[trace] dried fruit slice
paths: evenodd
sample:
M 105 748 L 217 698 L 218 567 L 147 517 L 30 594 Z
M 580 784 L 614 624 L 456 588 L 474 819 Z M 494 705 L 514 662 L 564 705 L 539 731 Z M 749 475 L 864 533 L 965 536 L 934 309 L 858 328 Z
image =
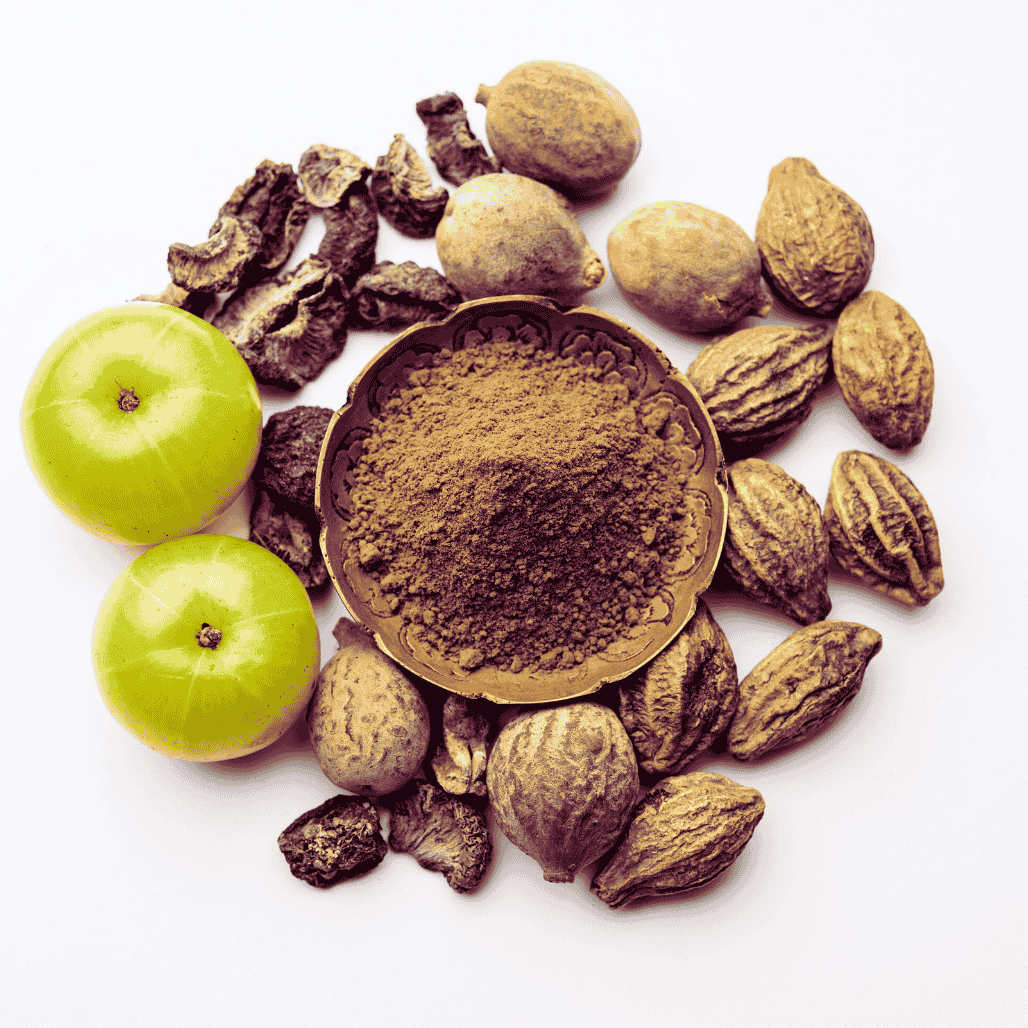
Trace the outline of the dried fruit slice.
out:
M 414 238 L 427 238 L 433 235 L 449 198 L 449 191 L 442 187 L 435 187 L 424 163 L 402 134 L 396 134 L 386 154 L 378 158 L 370 180 L 370 189 L 379 212 L 396 230 Z
M 449 793 L 456 795 L 472 794 L 484 797 L 487 793 L 485 777 L 488 758 L 490 737 L 493 733 L 493 727 L 487 715 L 488 701 L 471 699 L 457 694 L 450 694 L 444 703 L 442 716 L 443 740 L 432 759 L 432 768 L 441 787 Z
M 252 224 L 231 216 L 224 216 L 216 221 L 207 240 L 196 246 L 174 242 L 169 248 L 167 263 L 173 284 L 191 292 L 214 293 L 229 291 L 238 287 L 249 267 L 258 255 L 262 244 L 262 232 Z
M 422 321 L 447 316 L 461 301 L 461 296 L 445 278 L 433 268 L 420 266 L 410 260 L 398 265 L 387 260 L 375 265 L 355 282 L 351 293 L 350 320 L 353 327 L 371 329 L 401 329 Z
M 500 162 L 489 155 L 484 145 L 471 131 L 466 110 L 459 96 L 451 91 L 420 100 L 416 105 L 416 113 L 427 129 L 427 146 L 429 155 L 444 179 L 458 186 L 479 175 L 499 173 L 501 169 Z

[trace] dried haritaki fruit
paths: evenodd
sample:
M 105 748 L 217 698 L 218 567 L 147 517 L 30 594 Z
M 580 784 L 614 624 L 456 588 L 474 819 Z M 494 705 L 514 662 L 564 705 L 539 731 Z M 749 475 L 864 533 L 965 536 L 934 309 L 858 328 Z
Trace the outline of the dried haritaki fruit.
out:
M 642 898 L 680 893 L 707 884 L 734 863 L 763 816 L 765 805 L 760 792 L 713 773 L 698 772 L 666 778 L 655 785 L 637 806 L 623 838 L 593 879 L 591 891 L 612 909 Z
M 317 209 L 335 207 L 351 187 L 365 182 L 371 173 L 371 167 L 360 158 L 348 151 L 316 143 L 303 153 L 298 166 L 298 177 L 306 200 Z
M 447 279 L 467 299 L 510 294 L 530 294 L 572 300 L 600 284 L 605 276 L 603 263 L 587 241 L 566 198 L 543 184 L 522 176 L 507 174 L 480 175 L 453 192 L 435 235 L 438 255 Z
M 742 591 L 750 598 L 780 611 L 803 625 L 824 619 L 832 608 L 827 589 L 829 542 L 820 507 L 807 490 L 780 467 L 768 461 L 752 457 L 728 465 L 729 497 L 726 533 L 722 558 L 723 565 Z
M 203 319 L 217 301 L 217 295 L 213 293 L 189 291 L 170 282 L 161 294 L 141 295 L 133 298 L 133 302 L 153 302 L 166 304 L 177 307 Z
M 416 112 L 427 129 L 427 148 L 430 157 L 444 179 L 458 186 L 477 176 L 498 173 L 501 169 L 500 162 L 489 155 L 483 143 L 476 138 L 470 128 L 466 111 L 461 100 L 455 93 L 448 92 L 417 101 Z
M 294 876 L 317 888 L 325 888 L 373 869 L 382 861 L 388 847 L 381 834 L 379 816 L 374 804 L 355 796 L 337 795 L 293 821 L 278 838 L 278 845 Z
M 614 844 L 630 817 L 639 789 L 638 767 L 632 743 L 617 716 L 609 708 L 593 702 L 582 702 L 520 713 L 499 732 L 490 755 L 487 770 L 488 792 L 497 823 L 509 840 L 539 863 L 548 882 L 572 883 L 578 870 L 600 857 Z
M 881 650 L 882 636 L 876 631 L 858 623 L 824 620 L 797 630 L 760 662 L 741 682 L 739 705 L 728 734 L 728 751 L 737 760 L 750 761 L 816 733 L 855 695 L 861 686 L 868 662 Z
M 472 794 L 480 797 L 488 794 L 485 779 L 492 725 L 486 714 L 489 701 L 469 699 L 457 694 L 450 694 L 444 703 L 442 720 L 443 740 L 432 759 L 432 769 L 440 786 L 447 792 L 456 795 Z
M 677 774 L 710 745 L 729 725 L 738 701 L 738 681 L 735 660 L 725 635 L 702 600 L 697 600 L 696 612 L 672 644 L 651 661 L 643 670 L 623 681 L 619 687 L 620 717 L 634 744 L 642 770 L 654 775 Z
M 765 274 L 774 289 L 786 303 L 804 312 L 819 315 L 832 315 L 863 290 L 870 276 L 874 253 L 872 229 L 864 211 L 851 197 L 823 177 L 809 160 L 795 157 L 783 160 L 770 171 L 767 192 L 757 220 L 755 235 Z
M 723 330 L 748 315 L 764 316 L 771 310 L 771 300 L 763 284 L 759 254 L 754 243 L 737 223 L 721 214 L 692 203 L 673 201 L 648 204 L 627 215 L 608 236 L 608 258 L 615 281 L 629 302 L 647 316 L 674 331 L 704 333 Z
M 833 466 L 824 513 L 832 553 L 841 566 L 876 591 L 908 606 L 925 605 L 943 589 L 944 581 L 938 529 L 928 504 L 913 482 L 894 464 L 883 458 L 855 450 L 839 453 Z
M 448 885 L 458 893 L 471 893 L 481 884 L 492 858 L 492 846 L 485 813 L 426 781 L 413 781 L 388 802 L 390 810 L 389 846 L 394 852 L 411 854 L 425 870 L 442 873 Z
M 259 254 L 262 242 L 261 231 L 250 223 L 231 216 L 223 216 L 216 221 L 207 240 L 197 246 L 175 243 L 169 247 L 167 264 L 173 284 L 191 292 L 214 293 L 230 291 L 238 287 L 250 265 Z
M 321 769 L 336 786 L 361 795 L 378 796 L 397 791 L 415 776 L 426 754 L 430 735 L 429 713 L 420 692 L 399 666 L 378 649 L 366 628 L 346 619 L 340 619 L 332 632 L 340 647 L 320 671 L 306 715 L 313 751 Z
M 699 353 L 687 370 L 687 376 L 700 395 L 722 442 L 739 447 L 760 446 L 799 426 L 810 414 L 815 393 L 824 381 L 830 368 L 831 328 L 827 325 L 817 325 L 807 328 L 785 325 L 760 325 L 732 333 L 709 344 Z
M 506 74 L 496 86 L 480 85 L 475 100 L 486 106 L 486 134 L 493 151 L 507 170 L 541 181 L 578 201 L 607 194 L 623 178 L 637 157 L 642 142 L 637 116 L 622 95 L 609 82 L 585 68 L 561 62 L 534 61 L 519 65 Z
M 375 252 L 378 235 L 378 217 L 374 200 L 365 184 L 361 183 L 351 187 L 337 205 L 320 209 L 326 230 L 316 255 L 326 261 L 348 291 L 360 276 L 370 270 L 375 262 Z
M 832 361 L 844 400 L 858 420 L 876 440 L 893 449 L 908 448 L 920 442 L 931 416 L 934 386 L 933 362 L 923 333 L 905 308 L 880 291 L 870 290 L 848 303 L 839 316 L 832 343 Z
M 328 581 L 328 572 L 320 545 L 320 523 L 314 509 L 294 505 L 265 489 L 258 488 L 251 512 L 249 538 L 276 555 L 290 567 L 308 590 L 317 589 Z
M 315 485 L 317 466 L 323 441 L 334 412 L 331 408 L 315 406 L 300 405 L 272 414 L 268 419 L 262 431 L 260 452 L 254 474 L 255 481 L 295 504 L 313 509 L 315 504 Z
M 388 260 L 377 264 L 354 283 L 350 299 L 350 323 L 355 328 L 397 330 L 427 320 L 444 317 L 462 302 L 461 294 L 434 268 L 420 266 L 410 260 L 398 265 Z
M 448 189 L 434 186 L 427 167 L 402 134 L 396 134 L 386 154 L 378 158 L 370 179 L 370 190 L 379 212 L 385 220 L 400 232 L 414 238 L 428 238 L 433 235 L 450 195 Z

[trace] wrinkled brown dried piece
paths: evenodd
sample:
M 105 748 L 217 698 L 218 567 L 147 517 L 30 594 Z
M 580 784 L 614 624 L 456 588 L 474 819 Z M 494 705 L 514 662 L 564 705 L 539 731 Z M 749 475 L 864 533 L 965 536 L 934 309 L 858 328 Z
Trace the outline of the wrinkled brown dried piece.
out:
M 447 92 L 419 101 L 416 105 L 416 112 L 427 128 L 428 152 L 443 178 L 455 185 L 460 185 L 479 175 L 497 173 L 501 170 L 500 162 L 488 154 L 484 144 L 475 137 L 470 128 L 466 111 L 461 100 L 455 93 Z
M 251 264 L 259 254 L 262 242 L 262 234 L 256 226 L 232 216 L 223 216 L 216 221 L 207 240 L 196 246 L 173 242 L 169 248 L 167 264 L 173 284 L 191 292 L 212 293 L 224 292 L 237 288 Z
M 348 291 L 358 278 L 374 266 L 378 233 L 378 216 L 374 201 L 365 185 L 359 184 L 352 187 L 337 205 L 321 209 L 326 231 L 316 255 L 327 261 Z
M 350 187 L 365 183 L 372 169 L 360 158 L 348 151 L 316 143 L 302 155 L 298 167 L 299 180 L 305 197 L 315 208 L 327 208 L 336 206 Z
M 738 701 L 738 681 L 735 660 L 725 635 L 702 600 L 698 600 L 696 612 L 672 645 L 663 651 L 641 671 L 622 682 L 619 691 L 619 713 L 638 753 L 640 768 L 652 774 L 677 774 L 728 728 Z
M 161 303 L 171 305 L 203 318 L 217 300 L 216 293 L 196 292 L 185 289 L 170 282 L 161 294 L 149 295 L 141 295 L 133 298 L 133 302 L 140 301 Z
M 388 801 L 391 809 L 389 845 L 394 852 L 411 854 L 426 870 L 441 872 L 450 887 L 459 893 L 473 892 L 481 883 L 491 863 L 492 847 L 485 813 L 430 783 L 414 781 Z
M 873 589 L 908 606 L 925 605 L 943 589 L 944 579 L 938 530 L 930 508 L 917 487 L 896 465 L 882 458 L 856 450 L 839 453 L 833 467 L 824 514 L 832 552 L 841 566 Z
M 266 489 L 258 488 L 250 519 L 250 540 L 257 543 L 276 555 L 290 567 L 308 591 L 318 588 L 328 581 L 328 573 L 320 545 L 320 525 L 315 509 L 291 505 Z
M 449 794 L 462 795 L 470 793 L 481 797 L 487 794 L 485 776 L 488 758 L 489 740 L 494 730 L 487 715 L 489 701 L 468 699 L 458 694 L 450 694 L 443 705 L 443 743 L 437 749 L 431 763 L 439 785 Z
M 398 265 L 387 260 L 376 265 L 356 281 L 351 294 L 350 315 L 352 327 L 369 329 L 400 329 L 423 321 L 446 316 L 462 302 L 462 298 L 445 277 L 433 268 L 422 267 L 409 260 Z
M 291 873 L 314 887 L 324 888 L 364 873 L 376 867 L 384 857 L 388 847 L 380 832 L 379 816 L 373 804 L 357 796 L 337 795 L 298 818 L 279 836 L 278 846 L 288 862 Z
M 312 509 L 315 504 L 315 485 L 317 466 L 324 437 L 334 412 L 330 408 L 300 405 L 271 415 L 263 428 L 260 453 L 254 475 L 255 481 L 293 503 Z
M 433 235 L 449 198 L 449 191 L 442 187 L 435 187 L 424 163 L 402 134 L 396 134 L 386 154 L 378 158 L 370 180 L 370 189 L 380 214 L 397 230 L 414 238 L 427 238 Z

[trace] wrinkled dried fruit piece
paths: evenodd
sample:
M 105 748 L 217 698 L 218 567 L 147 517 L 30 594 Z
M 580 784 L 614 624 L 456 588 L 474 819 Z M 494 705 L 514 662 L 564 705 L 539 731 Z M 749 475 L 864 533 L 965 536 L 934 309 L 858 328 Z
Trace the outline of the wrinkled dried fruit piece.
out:
M 909 606 L 926 604 L 943 589 L 944 581 L 938 530 L 933 515 L 920 491 L 896 465 L 882 458 L 856 450 L 839 453 L 833 467 L 824 514 L 832 552 L 841 566 L 876 591 Z
M 501 170 L 500 162 L 489 155 L 483 143 L 476 138 L 470 128 L 466 111 L 461 100 L 455 93 L 447 92 L 416 102 L 416 112 L 427 129 L 427 146 L 429 155 L 444 179 L 456 185 L 460 185 L 479 175 L 497 173 Z
M 434 186 L 427 167 L 402 134 L 396 134 L 386 154 L 378 158 L 370 180 L 370 189 L 379 213 L 397 230 L 414 238 L 428 238 L 432 236 L 445 208 L 449 195 L 445 188 Z
M 789 157 L 773 168 L 769 176 L 768 190 L 758 217 L 755 235 L 765 274 L 774 289 L 785 302 L 805 312 L 820 315 L 831 315 L 863 290 L 870 276 L 874 253 L 872 229 L 864 211 L 851 197 L 823 177 L 809 160 Z
M 350 312 L 351 325 L 356 328 L 397 330 L 423 321 L 446 316 L 461 303 L 461 296 L 445 277 L 433 268 L 422 267 L 409 260 L 398 265 L 388 260 L 375 265 L 355 282 L 351 295 Z
M 319 588 L 328 581 L 328 572 L 320 545 L 320 524 L 315 510 L 291 505 L 266 489 L 259 489 L 251 512 L 249 538 L 277 556 L 289 566 L 308 590 Z
M 920 442 L 931 416 L 934 386 L 933 362 L 923 333 L 905 308 L 880 291 L 870 290 L 850 302 L 840 314 L 832 342 L 832 361 L 844 400 L 858 420 L 876 440 L 894 449 L 908 448 Z
M 217 300 L 217 295 L 213 293 L 189 291 L 170 282 L 161 294 L 147 295 L 141 295 L 133 298 L 133 302 L 151 302 L 162 303 L 177 307 L 202 318 L 208 313 Z
M 697 600 L 696 612 L 676 639 L 641 671 L 622 682 L 619 689 L 620 717 L 633 741 L 642 770 L 652 774 L 676 774 L 708 747 L 730 724 L 738 699 L 738 681 L 735 660 L 725 635 L 702 600 Z
M 729 498 L 726 535 L 722 557 L 723 566 L 747 596 L 782 612 L 803 625 L 824 619 L 832 607 L 827 588 L 829 542 L 819 505 L 806 489 L 777 465 L 755 457 L 737 461 L 728 466 Z
M 323 441 L 334 412 L 326 407 L 299 405 L 271 415 L 263 428 L 260 453 L 254 475 L 255 481 L 296 504 L 313 509 L 315 504 L 315 485 L 317 466 Z
M 612 909 L 638 899 L 680 893 L 706 884 L 734 863 L 763 816 L 765 805 L 760 792 L 713 773 L 698 772 L 665 779 L 655 785 L 637 806 L 621 842 L 593 879 L 591 891 Z
M 326 229 L 317 253 L 318 257 L 328 262 L 347 290 L 351 289 L 357 279 L 374 266 L 378 232 L 378 216 L 373 198 L 365 185 L 360 184 L 352 187 L 337 205 L 321 209 Z
M 687 376 L 700 395 L 722 442 L 738 446 L 756 446 L 770 441 L 799 426 L 809 416 L 815 393 L 824 381 L 830 367 L 831 329 L 826 324 L 804 328 L 786 325 L 761 325 L 735 332 L 706 345 L 686 371 Z
M 485 778 L 492 725 L 487 715 L 488 701 L 468 699 L 458 694 L 450 694 L 443 705 L 443 743 L 437 749 L 431 763 L 439 785 L 447 792 L 456 795 L 472 794 L 485 797 L 487 791 Z
M 376 867 L 384 857 L 388 847 L 381 835 L 378 812 L 371 802 L 354 796 L 337 795 L 293 821 L 278 838 L 278 846 L 288 862 L 291 873 L 314 887 L 324 888 L 364 873 Z
M 366 182 L 372 169 L 360 158 L 348 151 L 316 143 L 302 155 L 298 167 L 299 180 L 306 200 L 316 208 L 327 208 L 336 206 L 350 187 Z
M 470 893 L 479 887 L 491 863 L 492 847 L 485 813 L 428 782 L 414 781 L 389 800 L 390 820 L 389 846 L 394 852 L 411 854 L 423 868 L 443 874 L 448 885 L 459 893 Z
M 811 735 L 820 730 L 860 689 L 868 662 L 881 650 L 882 638 L 877 631 L 857 623 L 826 620 L 798 629 L 758 664 L 741 682 L 739 706 L 728 733 L 728 751 L 740 761 L 752 760 Z
M 250 223 L 231 216 L 223 216 L 216 221 L 207 240 L 197 246 L 175 243 L 169 247 L 167 264 L 173 284 L 191 292 L 216 293 L 236 289 L 250 265 L 259 254 L 262 242 L 262 234 L 258 228 Z

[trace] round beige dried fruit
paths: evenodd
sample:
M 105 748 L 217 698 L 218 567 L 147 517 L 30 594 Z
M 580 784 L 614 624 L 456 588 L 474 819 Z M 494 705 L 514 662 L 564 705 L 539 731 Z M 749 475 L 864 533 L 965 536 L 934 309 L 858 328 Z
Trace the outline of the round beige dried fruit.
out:
M 631 740 L 613 710 L 591 701 L 536 710 L 519 715 L 498 733 L 487 767 L 487 786 L 497 823 L 509 840 L 540 863 L 547 882 L 572 882 L 578 870 L 603 855 L 615 842 L 631 816 L 639 791 L 639 772 Z
M 725 216 L 695 204 L 679 201 L 648 204 L 627 215 L 612 231 L 608 239 L 608 258 L 615 281 L 630 303 L 657 322 L 676 331 L 696 333 L 718 332 L 750 314 L 764 316 L 771 310 L 771 299 L 762 281 L 760 256 L 755 244 L 738 224 Z

